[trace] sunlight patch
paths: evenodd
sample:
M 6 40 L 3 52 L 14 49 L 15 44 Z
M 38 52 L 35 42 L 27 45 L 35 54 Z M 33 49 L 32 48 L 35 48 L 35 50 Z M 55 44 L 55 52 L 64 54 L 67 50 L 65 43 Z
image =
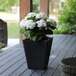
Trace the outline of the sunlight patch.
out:
M 50 58 L 55 58 L 57 56 L 55 55 L 50 55 Z

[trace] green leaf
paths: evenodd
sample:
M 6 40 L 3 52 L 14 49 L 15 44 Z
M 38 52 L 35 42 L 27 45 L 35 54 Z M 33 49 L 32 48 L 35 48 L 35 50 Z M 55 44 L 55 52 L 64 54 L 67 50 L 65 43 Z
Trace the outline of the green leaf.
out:
M 0 49 L 0 53 L 2 53 L 4 51 Z
M 31 40 L 36 41 L 37 37 L 36 35 L 34 36 L 33 37 L 32 35 Z
M 2 43 L 0 41 L 0 50 L 2 47 Z
M 26 29 L 22 29 L 21 28 L 20 33 L 24 34 L 25 30 Z
M 2 46 L 2 43 L 0 41 L 0 52 L 1 54 L 3 50 L 1 50 Z
M 25 34 L 26 39 L 27 37 L 29 36 Z
M 38 40 L 42 40 L 43 38 L 43 36 L 38 37 Z
M 35 17 L 30 17 L 26 19 L 28 20 L 33 20 L 35 22 L 36 21 L 36 17 L 34 16 Z
M 30 34 L 30 30 L 25 30 L 25 34 L 28 35 Z

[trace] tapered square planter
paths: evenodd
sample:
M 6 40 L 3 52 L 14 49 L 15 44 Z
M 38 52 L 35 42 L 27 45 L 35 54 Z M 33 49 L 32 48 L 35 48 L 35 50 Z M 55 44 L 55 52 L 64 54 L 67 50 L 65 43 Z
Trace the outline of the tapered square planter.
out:
M 50 53 L 51 49 L 52 43 L 53 38 L 48 38 L 47 40 L 37 41 L 34 42 L 34 41 L 27 39 L 23 40 L 23 44 L 26 58 L 28 68 L 31 69 L 45 70 L 47 69 L 49 58 Z

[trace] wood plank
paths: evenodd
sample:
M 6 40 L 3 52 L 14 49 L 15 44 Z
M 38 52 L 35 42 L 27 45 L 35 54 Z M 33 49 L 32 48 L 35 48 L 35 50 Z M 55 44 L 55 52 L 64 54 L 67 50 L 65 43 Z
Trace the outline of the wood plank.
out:
M 63 38 L 60 36 L 56 37 L 55 35 L 48 35 L 48 37 L 53 37 L 53 43 L 57 43 L 55 42 L 60 40 L 59 39 Z
M 15 64 L 7 70 L 0 75 L 2 76 L 8 76 L 15 70 L 21 66 L 25 63 L 25 58 L 22 59 Z
M 64 58 L 73 57 L 73 54 L 76 48 L 75 47 L 76 46 L 76 37 L 75 40 L 73 41 L 73 44 L 72 47 L 69 49 L 68 53 L 66 55 Z M 53 76 L 61 76 L 62 74 L 61 66 L 59 65 L 56 71 L 55 71 Z M 74 48 L 75 48 L 75 49 Z
M 18 44 L 10 48 L 8 49 L 10 50 L 4 50 L 2 51 L 4 52 L 0 53 L 0 57 L 6 54 L 12 50 L 14 50 L 18 47 L 20 46 Z M 11 48 L 12 48 L 12 49 L 11 50 Z
M 72 57 L 73 57 L 74 54 L 76 50 L 76 39 L 75 37 L 72 45 L 65 57 L 65 58 Z
M 73 55 L 73 57 L 76 57 L 76 48 L 75 51 Z
M 55 47 L 56 45 L 53 46 L 53 44 L 58 44 L 57 43 L 58 40 L 59 42 L 62 37 L 60 36 L 57 37 L 53 35 L 54 36 L 50 35 L 47 37 L 53 37 L 53 40 L 51 50 L 50 54 L 52 54 L 54 52 L 53 47 Z
M 53 35 L 55 36 L 51 35 L 55 38 L 53 38 L 54 40 L 52 48 L 52 52 L 50 56 L 48 67 L 48 69 L 46 70 L 29 70 L 27 67 L 26 61 L 25 57 L 24 50 L 23 48 L 19 46 L 15 48 L 13 46 L 13 50 L 9 51 L 9 50 L 2 55 L 1 54 L 0 61 L 0 66 L 1 64 L 0 69 L 0 75 L 3 76 L 61 76 L 62 71 L 61 71 L 60 67 L 60 63 L 63 58 L 65 58 L 75 56 L 76 58 L 76 46 L 75 48 L 76 44 L 76 36 L 68 35 Z M 1 58 L 2 56 L 2 60 Z
M 46 13 L 48 17 L 49 15 L 49 0 L 40 0 L 40 11 L 45 13 L 45 15 Z
M 60 39 L 56 41 L 57 42 L 52 44 L 52 47 L 53 53 L 57 48 L 58 50 L 59 44 L 61 47 L 61 43 L 65 42 L 63 41 L 68 37 L 66 36 L 62 38 L 60 38 Z M 55 37 L 54 41 L 56 39 Z
M 76 57 L 76 50 L 75 48 L 75 52 L 73 56 L 74 57 Z
M 69 42 L 70 38 L 67 37 L 65 40 L 63 39 L 59 45 L 56 45 L 57 47 L 54 49 L 55 50 L 54 53 L 53 53 L 50 56 L 49 64 L 50 64 L 50 62 L 52 59 L 56 58 L 64 48 L 67 44 Z M 62 43 L 62 45 L 61 44 Z M 68 39 L 68 40 L 67 40 Z M 64 42 L 64 43 L 63 42 Z M 54 45 L 55 45 L 55 44 Z
M 51 62 L 53 58 L 53 62 L 57 56 L 61 53 L 64 48 L 70 40 L 71 39 L 67 37 L 64 41 L 63 39 L 60 44 L 55 48 L 55 52 L 54 53 L 50 55 L 49 65 L 51 64 L 50 61 Z M 62 42 L 62 46 L 61 44 Z M 68 39 L 68 40 L 67 41 L 67 39 Z
M 10 61 L 11 60 L 15 58 L 16 56 L 21 54 L 22 52 L 23 51 L 18 51 L 20 52 L 15 52 L 17 53 L 13 54 L 10 56 L 1 61 L 0 62 L 0 67 L 4 65 Z
M 62 76 L 62 71 L 60 66 L 59 66 L 56 71 L 53 75 L 54 76 Z
M 0 61 L 1 61 L 10 56 L 13 54 L 14 54 L 20 50 L 21 51 L 22 50 L 23 52 L 22 48 L 15 48 L 12 50 L 11 48 L 9 52 L 5 54 L 0 57 Z
M 65 57 L 66 54 L 67 54 L 67 51 L 69 51 L 70 48 L 73 42 L 73 40 L 71 39 L 68 44 L 65 47 L 55 60 L 50 66 L 52 66 L 54 69 L 49 69 L 45 73 L 44 72 L 42 76 L 45 76 L 45 74 L 47 74 L 46 76 L 52 76 L 56 70 L 58 68 L 59 64 L 63 58 Z M 47 74 L 48 73 L 48 74 Z
M 61 43 L 58 45 L 56 44 L 57 47 L 56 48 L 54 48 L 54 52 L 50 55 L 50 59 L 49 59 L 49 66 L 55 59 L 60 53 L 62 51 L 62 49 L 64 49 L 65 46 L 68 43 L 68 40 L 69 40 L 68 37 L 66 36 L 66 38 L 62 40 Z M 58 47 L 60 47 L 59 49 Z M 64 41 L 64 44 L 63 44 Z M 62 43 L 62 45 L 61 44 Z M 68 40 L 67 40 L 68 39 Z M 54 45 L 55 45 L 55 44 Z
M 76 44 L 74 48 L 75 48 L 75 50 L 73 56 L 74 57 L 76 57 Z M 76 36 L 75 37 L 76 39 Z M 75 41 L 76 43 L 76 40 Z
M 24 53 L 21 53 L 21 54 L 15 57 L 15 59 L 13 59 L 7 63 L 3 66 L 0 67 L 0 73 L 2 73 L 7 70 L 12 66 L 25 57 Z M 25 58 L 25 60 L 26 60 L 26 59 Z
M 26 72 L 26 70 L 21 74 L 18 76 L 31 76 L 31 75 L 35 70 L 26 69 L 28 70 Z
M 27 64 L 25 63 L 22 65 L 11 73 L 11 74 L 8 75 L 10 76 L 18 76 L 22 73 L 27 69 Z M 26 75 L 28 76 L 27 73 Z

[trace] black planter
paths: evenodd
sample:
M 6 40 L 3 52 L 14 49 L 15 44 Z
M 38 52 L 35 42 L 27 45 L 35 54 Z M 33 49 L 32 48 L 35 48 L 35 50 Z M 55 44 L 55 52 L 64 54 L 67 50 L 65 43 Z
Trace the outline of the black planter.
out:
M 28 68 L 31 69 L 45 70 L 47 69 L 48 62 L 51 49 L 52 42 L 53 38 L 48 38 L 47 40 L 37 41 L 34 42 L 34 41 L 27 39 L 23 40 L 23 43 L 26 57 Z
M 7 30 L 7 23 L 0 19 L 0 40 L 2 47 L 2 48 L 6 46 L 7 46 L 7 41 L 8 37 Z

